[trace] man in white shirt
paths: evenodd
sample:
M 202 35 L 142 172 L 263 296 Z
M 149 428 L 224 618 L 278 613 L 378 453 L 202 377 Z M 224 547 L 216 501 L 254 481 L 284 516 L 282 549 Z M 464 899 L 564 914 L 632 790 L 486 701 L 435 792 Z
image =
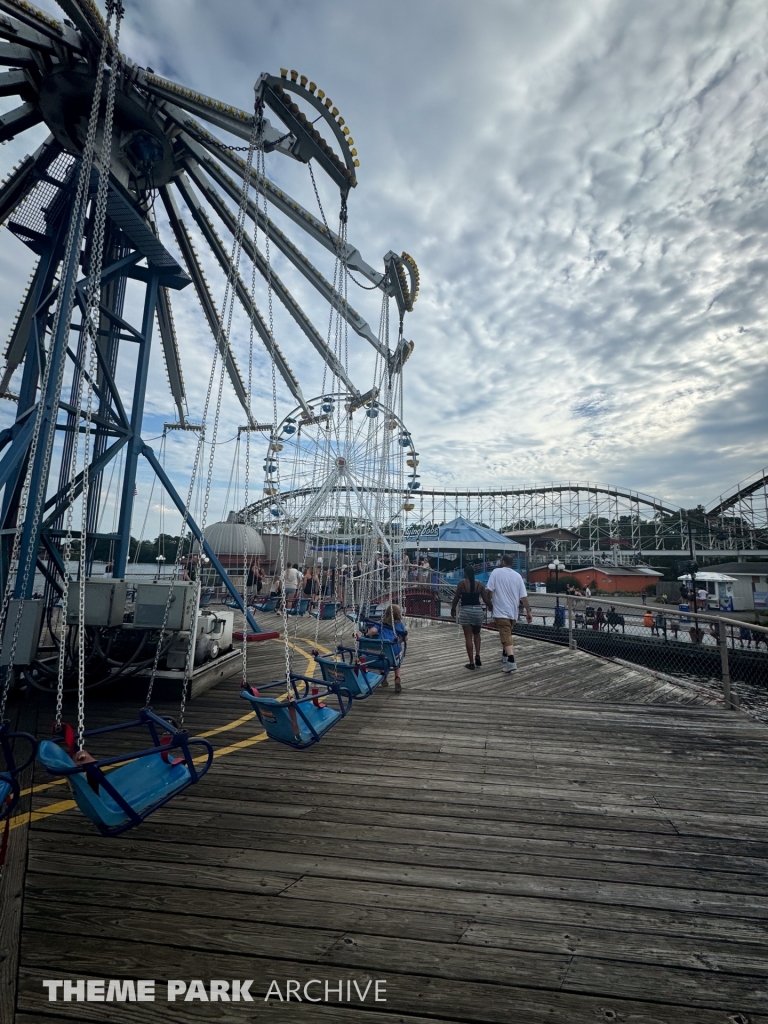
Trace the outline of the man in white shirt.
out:
M 511 568 L 514 556 L 507 554 L 502 557 L 502 565 L 492 571 L 486 586 L 491 593 L 494 621 L 498 629 L 500 641 L 503 649 L 502 662 L 503 671 L 512 672 L 516 670 L 512 632 L 514 624 L 518 617 L 520 602 L 525 609 L 528 624 L 532 623 L 532 615 L 524 581 L 521 575 Z
M 291 566 L 290 564 L 285 573 L 285 593 L 286 607 L 292 607 L 296 602 L 296 598 L 298 590 L 301 584 L 301 574 L 298 568 L 298 563 Z

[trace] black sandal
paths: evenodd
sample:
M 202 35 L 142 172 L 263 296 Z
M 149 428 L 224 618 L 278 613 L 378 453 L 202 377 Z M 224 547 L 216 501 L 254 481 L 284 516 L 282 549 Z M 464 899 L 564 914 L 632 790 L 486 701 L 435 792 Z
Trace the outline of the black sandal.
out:
M 465 668 L 470 670 L 474 670 L 475 666 L 473 663 L 469 663 L 465 665 Z
M 478 654 L 475 659 L 475 665 L 479 667 L 481 667 L 482 666 L 482 662 Z

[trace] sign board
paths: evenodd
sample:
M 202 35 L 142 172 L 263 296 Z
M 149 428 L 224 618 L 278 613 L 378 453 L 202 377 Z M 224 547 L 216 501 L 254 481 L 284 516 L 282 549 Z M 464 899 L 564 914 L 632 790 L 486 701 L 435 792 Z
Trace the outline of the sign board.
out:
M 409 527 L 405 530 L 403 535 L 405 540 L 439 539 L 439 526 L 435 523 L 425 523 L 423 524 L 415 524 Z

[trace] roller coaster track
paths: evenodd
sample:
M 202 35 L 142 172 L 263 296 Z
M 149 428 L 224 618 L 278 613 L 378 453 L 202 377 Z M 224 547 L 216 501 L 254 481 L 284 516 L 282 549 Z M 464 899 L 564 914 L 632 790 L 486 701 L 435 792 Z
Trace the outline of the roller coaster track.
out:
M 421 489 L 408 492 L 407 501 L 412 504 L 407 523 L 445 522 L 460 515 L 500 530 L 556 525 L 580 532 L 579 550 L 590 552 L 615 542 L 639 553 L 662 552 L 684 556 L 689 546 L 687 510 L 670 502 L 632 489 L 592 483 L 565 482 L 505 488 Z M 694 545 L 706 558 L 738 551 L 763 555 L 768 545 L 768 471 L 762 471 L 739 485 L 705 511 L 694 516 Z M 249 519 L 270 519 L 269 512 L 278 502 L 287 526 L 316 491 L 310 486 L 262 497 L 242 511 Z
M 752 478 L 739 483 L 731 494 L 726 497 L 720 496 L 719 500 L 706 513 L 707 517 L 718 517 L 723 515 L 727 510 L 739 505 L 743 501 L 762 489 L 768 488 L 768 470 L 763 469 Z
M 567 493 L 565 492 L 601 495 L 615 499 L 619 499 L 652 509 L 656 512 L 668 515 L 678 515 L 680 508 L 669 503 L 637 491 L 625 490 L 605 485 L 569 483 L 559 484 L 554 483 L 546 485 L 535 485 L 519 488 L 504 488 L 475 490 L 471 489 L 446 490 L 426 489 L 418 492 L 426 497 L 434 497 L 460 498 L 464 495 L 476 498 L 516 497 Z
M 568 493 L 601 496 L 616 500 L 621 500 L 666 515 L 678 515 L 681 511 L 679 507 L 643 493 L 604 485 L 570 483 L 554 484 L 536 485 L 518 488 L 473 489 L 467 488 L 447 490 L 437 489 L 421 489 L 412 496 L 416 499 L 451 499 L 455 501 L 463 499 L 484 499 L 513 498 Z M 308 496 L 315 492 L 313 488 L 304 488 L 291 491 L 282 492 L 280 496 L 281 503 L 285 503 Z M 274 497 L 266 497 L 250 504 L 245 512 L 250 515 L 255 515 L 274 504 Z

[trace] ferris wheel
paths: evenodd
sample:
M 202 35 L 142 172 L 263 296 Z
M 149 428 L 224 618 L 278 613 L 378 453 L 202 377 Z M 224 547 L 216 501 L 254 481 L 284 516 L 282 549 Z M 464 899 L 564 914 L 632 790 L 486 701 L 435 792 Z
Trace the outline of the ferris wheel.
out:
M 355 404 L 346 392 L 331 392 L 311 400 L 312 415 L 307 417 L 299 406 L 282 420 L 269 443 L 264 461 L 263 496 L 245 510 L 247 517 L 259 521 L 264 530 L 275 530 L 346 543 L 378 527 L 378 539 L 390 548 L 383 528 L 395 529 L 413 507 L 410 496 L 419 488 L 418 459 L 413 440 L 400 415 L 376 397 L 361 405 Z

